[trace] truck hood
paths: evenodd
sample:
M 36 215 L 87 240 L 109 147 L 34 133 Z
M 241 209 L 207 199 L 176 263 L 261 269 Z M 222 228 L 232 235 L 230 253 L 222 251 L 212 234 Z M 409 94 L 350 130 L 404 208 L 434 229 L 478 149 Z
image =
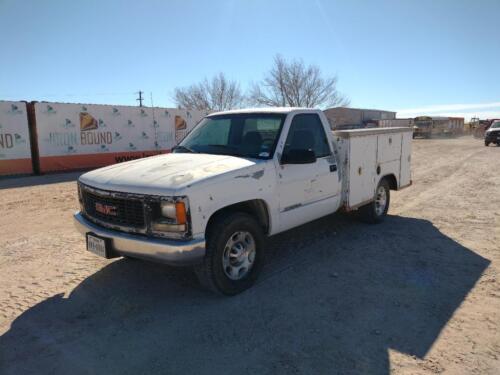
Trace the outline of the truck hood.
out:
M 162 195 L 174 194 L 187 187 L 218 176 L 249 168 L 260 162 L 255 160 L 223 155 L 200 154 L 190 153 L 171 153 L 145 158 L 97 169 L 84 174 L 78 179 L 85 184 L 97 188 L 112 191 L 117 191 L 141 194 Z

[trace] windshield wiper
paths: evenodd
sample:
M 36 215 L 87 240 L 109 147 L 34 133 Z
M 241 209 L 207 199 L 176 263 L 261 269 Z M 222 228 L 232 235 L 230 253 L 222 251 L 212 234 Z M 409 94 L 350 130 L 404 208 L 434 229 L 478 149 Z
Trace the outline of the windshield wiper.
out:
M 241 156 L 241 154 L 234 146 L 217 144 L 209 144 L 208 147 L 218 148 L 223 150 L 223 152 L 219 152 L 217 153 L 222 154 L 232 156 Z
M 177 150 L 183 151 L 191 153 L 198 153 L 198 152 L 188 147 L 181 145 L 176 145 L 172 150 L 174 153 Z

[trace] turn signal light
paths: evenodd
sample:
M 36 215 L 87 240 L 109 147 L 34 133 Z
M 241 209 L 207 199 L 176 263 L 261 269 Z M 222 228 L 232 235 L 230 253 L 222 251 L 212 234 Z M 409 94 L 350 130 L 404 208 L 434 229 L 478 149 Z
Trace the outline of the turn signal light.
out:
M 175 206 L 176 208 L 176 214 L 177 224 L 186 224 L 187 220 L 186 210 L 185 203 L 183 202 L 176 202 Z

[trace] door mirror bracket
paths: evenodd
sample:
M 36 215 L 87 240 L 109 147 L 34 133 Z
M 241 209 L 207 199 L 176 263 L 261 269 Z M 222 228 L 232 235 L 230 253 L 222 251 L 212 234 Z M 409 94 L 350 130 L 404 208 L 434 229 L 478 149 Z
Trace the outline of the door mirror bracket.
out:
M 288 164 L 308 164 L 315 163 L 316 159 L 315 152 L 310 149 L 291 149 L 282 155 L 281 160 L 281 165 Z

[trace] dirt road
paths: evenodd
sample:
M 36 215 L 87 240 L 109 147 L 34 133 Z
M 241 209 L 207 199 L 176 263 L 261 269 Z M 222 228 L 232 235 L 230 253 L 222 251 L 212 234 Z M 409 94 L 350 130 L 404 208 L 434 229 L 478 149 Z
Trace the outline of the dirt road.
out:
M 0 180 L 0 374 L 119 374 L 222 373 L 435 374 L 500 374 L 500 147 L 484 147 L 483 142 L 469 138 L 449 140 L 415 140 L 413 156 L 413 186 L 393 195 L 388 220 L 377 227 L 363 224 L 346 215 L 330 216 L 273 238 L 268 245 L 269 261 L 259 285 L 235 298 L 218 297 L 200 290 L 192 272 L 138 261 L 124 260 L 102 260 L 84 250 L 84 239 L 74 231 L 70 217 L 77 207 L 75 174 Z

